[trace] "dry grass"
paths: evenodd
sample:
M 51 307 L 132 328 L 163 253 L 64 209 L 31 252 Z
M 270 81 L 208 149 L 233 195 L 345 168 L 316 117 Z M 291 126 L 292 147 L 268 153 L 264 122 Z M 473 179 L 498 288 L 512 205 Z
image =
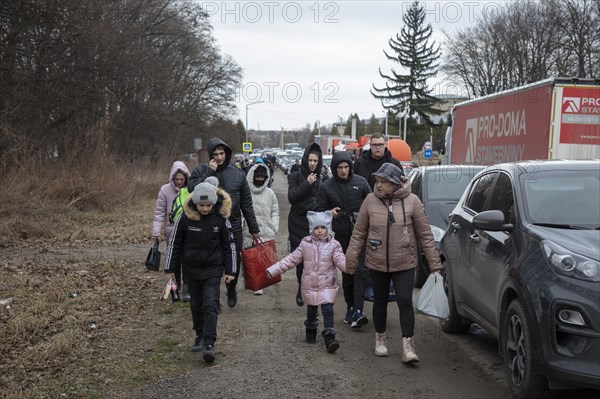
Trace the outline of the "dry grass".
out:
M 108 239 L 116 241 L 127 238 L 109 233 L 123 220 L 123 212 L 105 213 L 107 211 L 127 206 L 144 199 L 156 198 L 159 187 L 166 182 L 171 162 L 166 160 L 158 165 L 118 164 L 109 159 L 102 158 L 95 160 L 90 160 L 84 165 L 51 165 L 41 168 L 13 171 L 0 176 L 0 185 L 4 188 L 0 200 L 0 242 L 6 245 L 20 244 L 24 241 L 49 240 L 63 241 Z
M 3 191 L 0 208 L 0 299 L 12 298 L 11 306 L 0 306 L 0 398 L 133 398 L 150 381 L 156 381 L 188 366 L 180 350 L 174 351 L 175 346 L 189 344 L 190 313 L 185 305 L 158 301 L 162 285 L 162 274 L 146 271 L 142 263 L 148 250 L 153 208 L 156 194 L 168 173 L 169 163 L 159 171 L 129 166 L 102 165 L 103 171 L 83 177 L 81 169 L 70 168 L 52 178 L 52 170 L 24 178 L 23 174 L 2 177 Z

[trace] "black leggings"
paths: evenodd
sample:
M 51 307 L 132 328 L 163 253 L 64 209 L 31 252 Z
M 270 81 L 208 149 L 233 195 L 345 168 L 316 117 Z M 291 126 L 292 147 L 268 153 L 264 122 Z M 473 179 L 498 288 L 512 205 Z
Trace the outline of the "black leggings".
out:
M 390 281 L 393 281 L 396 295 L 396 300 L 399 310 L 400 325 L 402 330 L 402 337 L 412 337 L 414 333 L 415 318 L 412 300 L 412 295 L 415 273 L 415 268 L 407 270 L 387 273 L 388 272 L 381 272 L 370 269 L 369 271 L 372 283 L 374 293 L 373 312 L 373 320 L 376 332 L 381 333 L 385 332 L 387 321 L 387 311 Z

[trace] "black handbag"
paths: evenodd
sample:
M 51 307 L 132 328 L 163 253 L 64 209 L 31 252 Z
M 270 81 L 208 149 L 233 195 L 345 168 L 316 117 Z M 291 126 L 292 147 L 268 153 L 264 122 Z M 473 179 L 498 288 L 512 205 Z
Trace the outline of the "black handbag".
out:
M 158 248 L 159 248 L 159 241 L 155 240 L 154 244 L 149 251 L 145 264 L 148 270 L 154 271 L 158 271 L 160 266 L 160 261 L 161 253 Z

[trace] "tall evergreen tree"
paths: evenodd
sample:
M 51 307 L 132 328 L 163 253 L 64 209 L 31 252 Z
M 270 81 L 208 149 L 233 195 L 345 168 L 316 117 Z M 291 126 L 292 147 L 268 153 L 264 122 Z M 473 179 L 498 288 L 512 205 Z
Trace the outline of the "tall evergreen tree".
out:
M 425 24 L 425 8 L 416 0 L 403 16 L 404 26 L 399 34 L 389 40 L 389 45 L 395 54 L 391 55 L 384 50 L 387 59 L 395 62 L 408 71 L 408 74 L 401 74 L 392 69 L 391 74 L 383 74 L 379 68 L 379 75 L 386 80 L 385 88 L 377 88 L 374 84 L 371 93 L 374 97 L 381 100 L 384 108 L 389 109 L 396 113 L 404 109 L 404 102 L 409 101 L 411 112 L 415 112 L 430 124 L 429 115 L 440 114 L 439 110 L 434 109 L 433 106 L 438 100 L 430 94 L 433 90 L 428 87 L 427 80 L 436 76 L 438 65 L 437 61 L 441 55 L 439 46 L 431 40 L 432 28 L 429 23 Z
M 366 125 L 364 133 L 358 136 L 366 135 L 364 134 L 372 135 L 372 134 L 377 132 L 381 132 L 384 130 L 383 128 L 374 114 L 372 114 L 367 125 Z
M 360 119 L 357 113 L 353 113 L 355 114 L 350 114 L 346 122 L 346 124 L 343 135 L 347 136 L 351 136 L 352 128 L 352 120 L 355 119 L 357 120 L 357 131 L 360 131 Z

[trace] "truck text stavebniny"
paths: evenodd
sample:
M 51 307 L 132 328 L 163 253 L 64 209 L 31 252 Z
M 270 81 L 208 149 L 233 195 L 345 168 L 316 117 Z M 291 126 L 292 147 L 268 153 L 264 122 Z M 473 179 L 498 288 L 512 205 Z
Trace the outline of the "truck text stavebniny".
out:
M 524 86 L 456 104 L 452 112 L 452 126 L 446 131 L 446 150 L 443 163 L 458 164 L 492 164 L 525 160 L 600 158 L 600 79 L 578 79 L 552 78 Z

